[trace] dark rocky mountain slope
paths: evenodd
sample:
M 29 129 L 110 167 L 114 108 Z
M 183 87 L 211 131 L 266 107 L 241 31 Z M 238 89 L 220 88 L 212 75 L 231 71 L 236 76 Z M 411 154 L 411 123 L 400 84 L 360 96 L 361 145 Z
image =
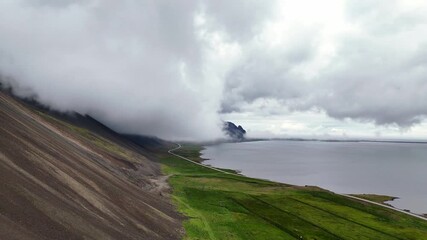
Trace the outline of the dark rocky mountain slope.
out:
M 169 199 L 159 194 L 157 182 L 160 177 L 159 165 L 149 155 L 146 150 L 135 144 L 88 116 L 77 115 L 70 116 L 43 110 L 13 97 L 4 91 L 0 92 L 0 239 L 178 239 L 182 236 L 181 217 L 175 210 Z

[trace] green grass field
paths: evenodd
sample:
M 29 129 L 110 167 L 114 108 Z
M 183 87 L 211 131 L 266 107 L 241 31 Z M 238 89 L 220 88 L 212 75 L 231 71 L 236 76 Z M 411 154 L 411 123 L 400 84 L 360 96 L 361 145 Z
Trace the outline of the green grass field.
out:
M 427 239 L 427 221 L 423 221 L 392 210 L 354 200 L 314 187 L 299 187 L 221 173 L 191 163 L 176 157 L 164 154 L 162 161 L 164 173 L 170 175 L 169 181 L 173 189 L 172 198 L 182 213 L 188 217 L 184 224 L 186 235 L 185 239 L 300 239 L 376 239 Z M 197 156 L 199 149 L 194 148 L 181 151 L 192 156 Z

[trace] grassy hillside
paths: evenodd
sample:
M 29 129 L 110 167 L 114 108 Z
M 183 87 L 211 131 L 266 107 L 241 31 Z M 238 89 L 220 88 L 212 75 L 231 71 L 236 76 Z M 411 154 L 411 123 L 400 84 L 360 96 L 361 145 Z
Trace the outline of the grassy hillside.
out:
M 344 197 L 315 187 L 299 187 L 221 173 L 191 163 L 176 157 L 168 155 L 163 155 L 162 162 L 164 172 L 170 176 L 169 181 L 173 188 L 173 198 L 179 208 L 188 218 L 184 223 L 187 235 L 184 239 L 333 239 L 406 239 L 427 239 L 427 222 L 382 207 L 353 200 Z M 190 156 L 197 156 L 197 148 L 179 151 Z
M 0 239 L 103 239 L 178 239 L 182 236 L 181 221 L 182 217 L 168 199 L 160 195 L 158 190 L 162 187 L 159 164 L 149 159 L 146 154 L 145 150 L 127 140 L 90 117 L 78 115 L 72 117 L 41 110 L 36 106 L 23 102 L 0 90 Z

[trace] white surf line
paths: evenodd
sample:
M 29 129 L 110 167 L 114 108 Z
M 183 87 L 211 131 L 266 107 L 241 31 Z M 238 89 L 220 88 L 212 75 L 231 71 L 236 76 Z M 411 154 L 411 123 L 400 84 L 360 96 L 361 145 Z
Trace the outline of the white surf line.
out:
M 421 216 L 414 213 L 403 211 L 405 210 L 398 209 L 391 206 L 386 205 L 375 202 L 365 199 L 345 194 L 334 193 L 336 194 L 345 197 L 376 205 L 390 209 L 410 216 L 415 217 L 422 220 L 427 221 L 427 218 Z M 226 174 L 242 177 L 243 175 L 236 174 L 224 171 L 210 166 L 199 163 L 196 162 L 187 158 L 174 153 L 173 152 L 183 147 L 178 143 L 175 143 L 178 145 L 176 148 L 168 150 L 168 153 L 175 156 L 192 163 L 206 168 Z M 267 180 L 270 181 L 272 180 Z

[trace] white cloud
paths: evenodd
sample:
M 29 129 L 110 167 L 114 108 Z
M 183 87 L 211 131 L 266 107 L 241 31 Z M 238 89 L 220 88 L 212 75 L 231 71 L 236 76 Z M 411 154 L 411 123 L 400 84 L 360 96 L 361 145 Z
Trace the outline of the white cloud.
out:
M 289 135 L 303 133 L 309 135 L 322 134 L 419 137 L 425 128 L 424 119 L 427 114 L 427 67 L 427 22 L 425 1 L 382 0 L 346 1 L 333 0 L 319 1 L 272 1 L 267 3 L 258 1 L 188 1 L 178 4 L 162 0 L 148 0 L 98 1 L 5 0 L 0 3 L 0 74 L 13 78 L 15 87 L 25 96 L 30 88 L 43 103 L 62 110 L 73 110 L 94 115 L 119 131 L 157 135 L 161 137 L 177 139 L 208 139 L 221 137 L 221 119 L 236 116 L 238 121 L 248 129 L 252 128 L 265 135 L 270 132 Z

